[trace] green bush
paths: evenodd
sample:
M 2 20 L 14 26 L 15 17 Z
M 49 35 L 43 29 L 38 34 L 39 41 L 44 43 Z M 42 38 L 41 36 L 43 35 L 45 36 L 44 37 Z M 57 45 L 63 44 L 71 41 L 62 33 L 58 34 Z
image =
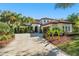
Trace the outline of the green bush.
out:
M 17 26 L 14 30 L 15 33 L 24 33 L 28 32 L 28 27 L 26 26 Z
M 20 32 L 23 33 L 25 32 L 25 26 L 20 26 Z
M 0 41 L 3 41 L 8 39 L 9 38 L 5 35 L 3 35 L 0 37 Z
M 7 35 L 7 38 L 10 39 L 13 37 L 11 35 Z
M 79 40 L 79 36 L 77 35 L 76 35 L 72 37 L 72 40 Z
M 8 40 L 13 38 L 15 36 L 13 34 L 10 34 L 6 35 L 0 35 L 0 41 L 3 41 Z
M 14 34 L 12 30 L 11 32 L 12 28 L 10 28 L 10 26 L 8 24 L 0 22 L 0 41 L 2 41 L 6 40 L 11 39 Z
M 64 51 L 70 55 L 75 56 L 79 56 L 79 40 L 76 40 L 72 41 L 70 43 L 64 44 L 63 45 L 58 48 L 60 48 Z
M 8 24 L 0 22 L 0 33 L 8 33 L 10 30 L 10 28 Z

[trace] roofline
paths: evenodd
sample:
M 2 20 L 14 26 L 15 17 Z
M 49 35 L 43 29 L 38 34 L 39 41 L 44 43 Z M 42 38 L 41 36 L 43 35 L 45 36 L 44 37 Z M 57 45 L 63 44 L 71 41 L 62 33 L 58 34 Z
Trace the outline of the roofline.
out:
M 51 24 L 61 24 L 59 23 L 64 24 L 72 24 L 74 23 L 66 22 L 49 22 L 51 23 L 41 24 L 43 26 Z

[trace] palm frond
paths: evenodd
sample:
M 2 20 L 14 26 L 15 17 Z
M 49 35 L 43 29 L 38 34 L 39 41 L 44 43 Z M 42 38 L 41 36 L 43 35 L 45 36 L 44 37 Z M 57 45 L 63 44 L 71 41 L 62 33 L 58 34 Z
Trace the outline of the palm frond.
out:
M 55 6 L 56 10 L 58 8 L 65 9 L 73 6 L 75 3 L 56 3 Z

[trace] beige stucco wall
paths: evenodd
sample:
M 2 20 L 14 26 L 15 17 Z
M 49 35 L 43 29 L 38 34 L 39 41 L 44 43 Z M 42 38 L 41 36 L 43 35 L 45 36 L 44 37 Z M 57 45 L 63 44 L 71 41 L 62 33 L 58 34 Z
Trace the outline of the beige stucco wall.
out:
M 35 30 L 35 26 L 39 27 L 38 28 L 39 33 L 40 31 L 40 26 L 42 30 L 42 32 L 44 27 L 49 27 L 51 29 L 54 27 L 58 27 L 59 28 L 65 32 L 72 32 L 72 24 L 64 24 L 60 23 L 58 24 L 50 24 L 42 26 L 39 24 L 32 24 L 33 30 Z M 70 31 L 69 29 L 70 27 Z M 63 27 L 64 27 L 64 28 L 63 29 Z M 67 28 L 66 29 L 66 27 L 67 27 Z
M 50 24 L 43 26 L 42 27 L 43 30 L 43 27 L 50 27 L 51 30 L 53 27 L 58 27 L 59 28 L 65 32 L 72 32 L 72 24 L 64 24 L 61 23 L 57 24 Z M 66 28 L 67 26 L 67 30 Z M 69 29 L 70 27 L 70 31 Z M 64 27 L 64 28 L 63 29 L 63 27 Z
M 35 26 L 36 26 L 39 28 L 37 29 L 39 33 L 40 31 L 40 26 L 42 25 L 38 24 L 32 24 L 33 30 L 34 32 L 35 30 Z

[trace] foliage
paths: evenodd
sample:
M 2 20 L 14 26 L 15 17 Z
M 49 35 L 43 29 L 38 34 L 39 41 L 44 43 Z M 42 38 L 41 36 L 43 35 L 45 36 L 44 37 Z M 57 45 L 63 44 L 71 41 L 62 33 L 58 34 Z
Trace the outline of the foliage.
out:
M 25 18 L 27 19 L 26 22 L 27 23 L 33 23 L 34 21 L 34 19 L 30 17 Z
M 28 32 L 28 26 L 17 26 L 14 30 L 15 33 L 24 33 Z
M 78 32 L 79 30 L 79 13 L 74 13 L 72 14 L 67 17 L 68 21 L 72 22 L 73 24 L 73 32 Z
M 79 40 L 79 35 L 74 35 L 72 38 L 72 40 Z
M 58 8 L 65 9 L 69 7 L 71 7 L 75 4 L 73 3 L 56 3 L 55 6 L 55 8 Z
M 2 41 L 10 39 L 15 35 L 12 34 L 14 34 L 11 30 L 11 29 L 7 23 L 0 22 L 0 41 Z
M 0 41 L 4 41 L 12 39 L 14 36 L 14 34 L 6 34 L 8 35 L 3 34 L 5 35 L 0 35 Z
M 24 24 L 31 23 L 34 22 L 34 19 L 30 17 L 23 16 L 23 15 L 15 12 L 7 11 L 7 10 L 5 10 L 0 12 L 0 21 L 3 22 L 7 23 L 10 26 L 11 29 L 10 29 L 11 31 L 10 32 L 18 32 L 19 33 L 28 31 L 28 29 L 31 30 L 28 26 L 28 29 L 27 29 L 27 26 L 25 27 L 25 25 Z M 1 28 L 1 31 L 3 28 Z M 15 28 L 17 29 L 15 30 Z M 25 30 L 26 29 L 26 31 Z M 2 25 L 1 25 L 2 26 Z M 17 31 L 16 31 L 17 30 Z
M 21 33 L 24 33 L 26 28 L 25 26 L 20 26 L 19 28 Z
M 74 56 L 79 56 L 79 35 L 75 35 L 70 39 L 73 39 L 69 42 L 64 44 L 59 45 L 59 48 L 64 51 L 68 54 Z
M 8 24 L 0 22 L 0 33 L 8 33 L 10 30 L 10 28 Z
M 75 37 L 71 42 L 64 44 L 63 44 L 60 46 L 58 47 L 70 55 L 75 56 L 79 56 L 79 39 L 78 37 L 75 41 Z
M 51 28 L 53 29 L 48 29 L 46 33 L 44 33 L 44 37 L 47 39 L 50 39 L 52 36 L 52 40 L 54 36 L 57 35 L 59 40 L 59 36 L 64 33 L 63 32 L 63 31 L 59 29 L 61 28 L 55 27 Z
M 57 27 L 55 27 L 51 30 L 50 28 L 47 32 L 48 35 L 52 33 L 53 36 L 57 31 L 58 36 L 59 35 L 64 32 Z
M 9 38 L 5 35 L 1 35 L 3 36 L 0 36 L 0 41 L 7 40 Z

